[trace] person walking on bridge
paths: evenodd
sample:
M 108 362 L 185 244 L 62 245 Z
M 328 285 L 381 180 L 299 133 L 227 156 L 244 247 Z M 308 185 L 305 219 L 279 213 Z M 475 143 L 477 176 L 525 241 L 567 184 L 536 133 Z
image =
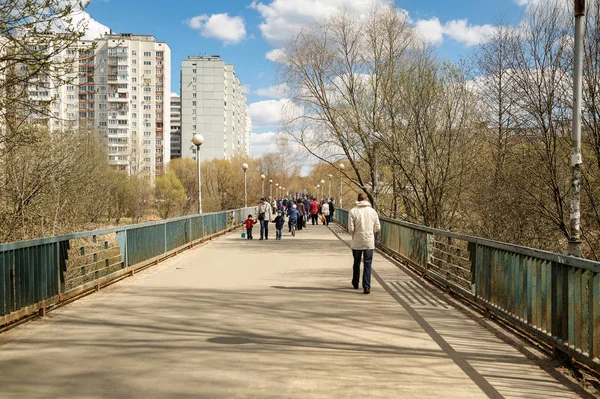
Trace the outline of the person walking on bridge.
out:
M 364 267 L 362 283 L 364 294 L 369 294 L 371 286 L 371 278 L 372 262 L 375 246 L 375 235 L 380 229 L 380 224 L 378 215 L 369 202 L 365 193 L 359 193 L 355 207 L 349 211 L 348 218 L 348 230 L 352 238 L 351 247 L 354 258 L 352 284 L 355 289 L 359 288 L 360 268 L 361 258 L 363 258 Z
M 319 203 L 317 202 L 315 198 L 313 198 L 309 205 L 309 211 L 311 216 L 312 224 L 313 225 L 317 224 L 318 226 Z
M 267 203 L 264 198 L 261 198 L 258 208 L 258 219 L 260 222 L 260 240 L 268 240 L 268 227 L 269 223 L 273 220 L 273 210 L 271 204 Z

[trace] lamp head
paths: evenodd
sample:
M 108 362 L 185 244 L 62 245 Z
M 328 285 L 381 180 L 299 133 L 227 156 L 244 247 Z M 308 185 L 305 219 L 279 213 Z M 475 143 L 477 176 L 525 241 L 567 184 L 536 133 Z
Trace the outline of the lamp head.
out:
M 273 180 L 271 179 L 269 179 L 269 183 L 272 184 L 273 182 Z
M 331 179 L 333 176 L 334 175 L 330 174 L 327 176 Z
M 325 182 L 325 180 L 321 180 L 321 184 L 324 184 Z
M 342 163 L 339 164 L 339 169 L 343 171 L 345 169 L 345 165 Z
M 249 167 L 249 165 L 247 163 L 244 163 L 242 164 L 242 168 L 245 172 Z
M 200 134 L 195 134 L 192 138 L 192 140 L 193 144 L 197 146 L 201 146 L 202 145 L 204 141 L 204 137 Z
M 260 176 L 262 180 L 265 180 L 266 176 L 263 174 Z

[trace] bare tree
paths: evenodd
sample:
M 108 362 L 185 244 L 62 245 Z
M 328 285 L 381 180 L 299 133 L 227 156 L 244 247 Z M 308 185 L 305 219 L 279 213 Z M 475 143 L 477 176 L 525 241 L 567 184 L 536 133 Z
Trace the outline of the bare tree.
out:
M 385 87 L 388 72 L 393 71 L 404 53 L 408 51 L 411 43 L 412 31 L 405 16 L 392 6 L 374 8 L 357 23 L 356 16 L 345 13 L 341 13 L 326 21 L 312 26 L 302 31 L 286 45 L 286 54 L 283 61 L 282 77 L 294 94 L 292 101 L 302 109 L 302 113 L 289 121 L 286 128 L 300 144 L 319 160 L 333 164 L 341 159 L 345 159 L 354 173 L 347 175 L 348 179 L 369 195 L 371 201 L 376 205 L 375 191 L 377 156 L 378 150 L 377 135 L 385 124 L 384 100 L 380 93 Z M 393 61 L 389 59 L 391 53 Z

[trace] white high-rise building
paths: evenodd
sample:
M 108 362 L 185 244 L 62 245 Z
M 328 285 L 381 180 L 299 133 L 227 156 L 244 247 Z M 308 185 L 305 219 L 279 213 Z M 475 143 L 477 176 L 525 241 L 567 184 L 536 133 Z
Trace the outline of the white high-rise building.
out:
M 38 104 L 47 104 L 46 108 L 53 116 L 32 114 L 32 122 L 48 124 L 51 131 L 73 129 L 80 132 L 97 133 L 107 141 L 109 163 L 118 169 L 134 175 L 142 174 L 148 176 L 152 181 L 166 170 L 166 165 L 170 160 L 170 130 L 171 58 L 170 49 L 166 43 L 156 41 L 155 37 L 150 35 L 119 34 L 107 33 L 102 38 L 91 41 L 80 41 L 54 55 L 53 61 L 61 64 L 64 69 L 61 79 L 65 83 L 55 87 L 53 81 L 42 73 L 35 75 L 28 84 L 27 96 Z M 32 46 L 36 45 L 33 37 Z
M 165 167 L 170 159 L 170 94 L 171 58 L 170 49 L 166 43 L 156 41 L 155 37 L 150 35 L 110 34 L 96 41 L 95 52 L 95 74 L 96 88 L 95 119 L 97 128 L 104 134 L 108 142 L 109 162 L 122 170 L 126 170 L 131 174 L 148 174 L 152 180 L 165 171 Z
M 196 149 L 191 143 L 192 136 L 197 133 L 202 134 L 205 140 L 201 148 L 202 152 L 202 161 L 216 158 L 229 159 L 238 154 L 249 156 L 249 139 L 247 102 L 239 79 L 235 74 L 234 65 L 227 64 L 218 56 L 191 56 L 182 62 L 181 77 L 181 157 L 196 159 Z

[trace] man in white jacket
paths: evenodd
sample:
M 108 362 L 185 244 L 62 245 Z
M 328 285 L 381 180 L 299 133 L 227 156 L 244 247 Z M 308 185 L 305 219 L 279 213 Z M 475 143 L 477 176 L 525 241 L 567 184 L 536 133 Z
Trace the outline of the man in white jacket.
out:
M 266 202 L 264 198 L 261 198 L 258 208 L 258 219 L 260 223 L 260 240 L 268 240 L 268 228 L 269 224 L 273 219 L 273 214 L 271 205 L 267 202 Z
M 354 259 L 352 284 L 355 289 L 358 289 L 359 283 L 361 258 L 364 259 L 364 266 L 362 283 L 364 294 L 370 294 L 370 287 L 372 262 L 375 246 L 375 235 L 380 229 L 380 225 L 379 218 L 376 211 L 372 207 L 365 193 L 359 193 L 356 203 L 356 207 L 349 211 L 348 220 L 348 230 L 352 237 L 351 247 Z

